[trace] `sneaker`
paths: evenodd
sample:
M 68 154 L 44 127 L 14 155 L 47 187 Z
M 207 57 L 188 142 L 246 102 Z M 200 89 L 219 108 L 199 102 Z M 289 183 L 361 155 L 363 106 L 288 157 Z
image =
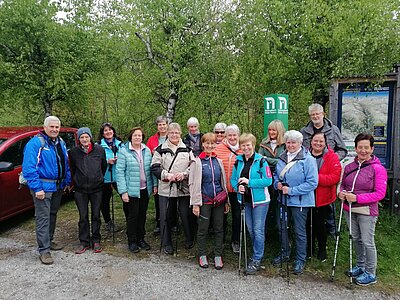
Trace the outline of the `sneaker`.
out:
M 188 241 L 190 242 L 185 242 L 185 249 L 188 250 L 193 248 L 194 246 L 194 241 Z
M 345 270 L 345 275 L 349 277 L 357 277 L 364 273 L 364 268 L 360 267 L 356 265 L 356 266 L 351 269 L 350 269 L 346 271 Z
M 199 259 L 199 266 L 202 268 L 207 268 L 209 267 L 207 257 L 203 255 L 204 256 L 200 256 Z
M 93 245 L 93 249 L 94 253 L 98 253 L 102 252 L 102 248 L 100 243 L 94 243 Z
M 216 256 L 214 259 L 214 265 L 215 269 L 220 270 L 223 268 L 223 264 L 222 257 L 220 256 Z
M 80 245 L 75 251 L 75 254 L 82 254 L 88 250 L 89 248 L 89 246 Z
M 303 262 L 296 260 L 294 263 L 293 274 L 298 275 L 302 274 L 305 266 L 304 262 Z
M 129 244 L 129 250 L 134 253 L 138 253 L 140 251 L 139 247 L 137 243 L 133 242 L 134 243 Z
M 317 258 L 322 262 L 325 262 L 327 258 L 327 255 L 326 250 L 321 250 L 319 251 L 318 252 Z
M 39 257 L 41 262 L 46 265 L 50 265 L 54 263 L 54 261 L 52 257 L 50 252 L 48 252 L 41 254 Z
M 156 227 L 153 231 L 153 235 L 156 236 L 160 235 L 161 231 L 160 232 L 160 227 Z
M 138 247 L 142 249 L 147 251 L 151 249 L 151 246 L 144 240 L 140 240 L 138 243 Z
M 258 261 L 251 259 L 247 266 L 246 270 L 246 274 L 248 275 L 252 275 L 256 274 L 256 272 L 260 270 L 261 266 L 260 261 Z
M 239 254 L 240 252 L 240 246 L 239 242 L 235 241 L 233 241 L 231 245 L 232 246 L 232 250 L 234 254 Z
M 367 286 L 373 284 L 375 284 L 377 281 L 377 277 L 372 274 L 366 271 L 360 275 L 357 278 L 356 276 L 355 283 L 358 285 L 363 286 Z
M 51 241 L 51 244 L 50 249 L 54 251 L 62 250 L 63 248 L 63 246 L 61 244 Z
M 278 266 L 282 263 L 289 261 L 289 257 L 287 256 L 281 255 L 279 255 L 272 260 L 272 265 L 274 266 Z
M 173 255 L 174 251 L 173 247 L 171 246 L 173 245 L 166 245 L 164 248 L 164 253 L 169 255 Z

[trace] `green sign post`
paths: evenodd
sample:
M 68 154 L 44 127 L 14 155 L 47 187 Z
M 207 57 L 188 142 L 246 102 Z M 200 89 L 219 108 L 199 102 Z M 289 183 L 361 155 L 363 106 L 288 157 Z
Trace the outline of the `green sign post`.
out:
M 287 131 L 288 129 L 288 116 L 289 100 L 289 96 L 285 94 L 273 94 L 264 96 L 264 137 L 268 136 L 268 126 L 270 122 L 277 119 L 283 122 L 284 125 Z

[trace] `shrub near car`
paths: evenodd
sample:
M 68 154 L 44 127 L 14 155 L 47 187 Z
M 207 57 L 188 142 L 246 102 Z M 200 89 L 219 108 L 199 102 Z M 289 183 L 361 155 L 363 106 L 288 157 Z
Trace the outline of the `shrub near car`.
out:
M 23 153 L 25 146 L 31 138 L 38 134 L 44 127 L 0 127 L 0 221 L 1 221 L 23 212 L 34 208 L 32 197 L 27 186 L 20 185 L 18 179 L 22 169 Z M 76 145 L 77 140 L 76 136 L 77 128 L 61 127 L 59 136 L 65 141 L 68 150 Z

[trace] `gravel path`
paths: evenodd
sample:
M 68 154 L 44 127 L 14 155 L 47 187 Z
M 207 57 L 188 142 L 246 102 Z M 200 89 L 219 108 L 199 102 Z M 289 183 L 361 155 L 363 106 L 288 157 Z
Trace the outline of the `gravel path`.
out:
M 164 255 L 158 256 L 152 255 L 147 259 L 132 259 L 116 257 L 105 253 L 95 254 L 90 251 L 80 255 L 62 251 L 53 252 L 55 263 L 50 266 L 45 266 L 39 262 L 35 249 L 30 245 L 18 242 L 8 238 L 0 238 L 0 299 L 143 299 L 299 299 L 400 299 L 400 297 L 388 296 L 363 288 L 346 289 L 327 282 L 312 282 L 292 276 L 289 286 L 283 278 L 269 278 L 262 276 L 238 276 L 236 272 L 226 269 L 219 271 L 210 268 L 206 270 L 201 269 L 189 262 Z

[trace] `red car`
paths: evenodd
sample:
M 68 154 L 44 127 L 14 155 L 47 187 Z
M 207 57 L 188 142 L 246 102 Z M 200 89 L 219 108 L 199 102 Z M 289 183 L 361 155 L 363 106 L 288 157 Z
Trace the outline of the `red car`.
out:
M 0 221 L 1 221 L 23 212 L 34 208 L 33 201 L 27 186 L 19 186 L 19 173 L 22 172 L 23 151 L 25 146 L 31 138 L 35 136 L 39 131 L 44 129 L 41 127 L 0 127 Z M 76 128 L 61 127 L 59 136 L 66 142 L 67 149 L 71 148 L 77 144 Z

